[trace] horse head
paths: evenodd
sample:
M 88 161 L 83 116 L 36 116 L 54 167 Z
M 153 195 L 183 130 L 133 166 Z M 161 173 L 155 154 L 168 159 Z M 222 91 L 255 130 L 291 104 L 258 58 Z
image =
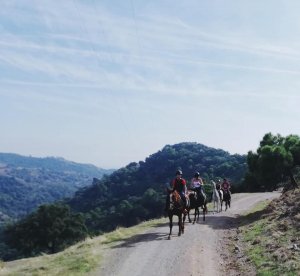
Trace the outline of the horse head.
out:
M 184 203 L 181 198 L 178 192 L 176 190 L 174 191 L 170 194 L 170 203 L 173 204 L 174 208 L 180 208 L 184 206 Z
M 213 189 L 216 189 L 216 184 L 212 179 L 211 183 L 212 181 Z

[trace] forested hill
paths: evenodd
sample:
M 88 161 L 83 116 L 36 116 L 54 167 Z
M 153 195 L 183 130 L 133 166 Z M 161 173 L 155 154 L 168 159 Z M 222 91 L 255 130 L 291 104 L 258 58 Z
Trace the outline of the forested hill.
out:
M 31 212 L 39 205 L 45 203 L 49 203 L 67 197 L 73 196 L 75 191 L 79 188 L 92 184 L 93 177 L 100 178 L 105 174 L 109 174 L 114 170 L 105 170 L 89 164 L 80 164 L 59 158 L 49 157 L 45 158 L 27 157 L 10 153 L 0 153 L 0 222 L 9 218 L 18 218 Z
M 111 230 L 119 225 L 130 226 L 142 220 L 158 217 L 162 215 L 165 198 L 166 183 L 170 182 L 178 168 L 183 169 L 183 177 L 190 181 L 195 171 L 199 171 L 202 177 L 206 183 L 210 183 L 211 179 L 227 177 L 235 187 L 241 184 L 247 168 L 246 155 L 231 155 L 223 150 L 211 148 L 198 143 L 182 143 L 174 145 L 167 145 L 161 150 L 138 163 L 131 163 L 125 167 L 118 170 L 108 176 L 103 177 L 102 180 L 94 179 L 93 185 L 79 190 L 72 199 L 68 202 L 75 211 L 79 211 L 85 214 L 87 226 L 91 229 L 103 231 Z

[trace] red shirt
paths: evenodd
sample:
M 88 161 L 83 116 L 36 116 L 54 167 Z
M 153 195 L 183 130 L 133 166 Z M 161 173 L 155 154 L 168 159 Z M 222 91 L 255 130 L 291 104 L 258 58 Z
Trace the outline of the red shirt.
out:
M 185 188 L 186 183 L 185 179 L 181 178 L 177 179 L 179 178 L 175 178 L 172 182 L 173 191 L 174 190 L 175 190 L 179 192 L 182 192 Z
M 226 181 L 225 180 L 222 184 L 222 188 L 225 190 L 229 190 L 230 188 L 230 183 Z

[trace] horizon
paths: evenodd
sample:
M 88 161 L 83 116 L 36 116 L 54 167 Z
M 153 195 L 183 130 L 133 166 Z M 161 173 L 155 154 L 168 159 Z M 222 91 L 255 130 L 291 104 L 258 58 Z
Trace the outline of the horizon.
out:
M 92 1 L 70 0 L 55 2 L 48 0 L 41 2 L 12 0 L 3 2 L 0 12 L 0 113 L 1 131 L 0 152 L 16 152 L 21 155 L 44 156 L 57 156 L 80 163 L 91 164 L 101 168 L 121 168 L 132 162 L 138 162 L 167 145 L 191 141 L 234 154 L 246 154 L 257 149 L 264 134 L 269 132 L 283 135 L 300 134 L 298 104 L 300 100 L 300 19 L 298 14 L 300 2 L 276 0 L 238 2 L 233 0 L 223 1 L 214 0 L 181 2 L 177 0 L 151 1 Z
M 42 159 L 47 158 L 62 159 L 65 161 L 77 163 L 77 164 L 88 165 L 96 166 L 98 168 L 107 170 L 114 169 L 112 170 L 117 170 L 123 167 L 125 167 L 129 164 L 133 162 L 135 162 L 137 163 L 141 161 L 143 162 L 151 155 L 157 153 L 162 150 L 165 146 L 169 145 L 172 146 L 184 143 L 196 143 L 206 147 L 215 149 L 216 150 L 222 150 L 232 155 L 238 154 L 239 155 L 247 155 L 247 153 L 243 154 L 237 153 L 231 153 L 225 150 L 224 149 L 211 147 L 200 143 L 194 142 L 179 142 L 181 143 L 171 144 L 173 145 L 167 144 L 163 147 L 152 153 L 140 160 L 135 160 L 131 161 L 124 165 L 120 167 L 114 167 L 116 168 L 111 167 L 107 168 L 101 167 L 96 164 L 84 162 L 73 160 L 68 159 L 62 156 L 53 156 L 49 155 L 45 156 L 37 156 L 30 154 L 22 154 L 14 152 L 0 152 L 0 154 L 9 154 L 16 155 L 24 157 L 36 158 L 40 158 Z

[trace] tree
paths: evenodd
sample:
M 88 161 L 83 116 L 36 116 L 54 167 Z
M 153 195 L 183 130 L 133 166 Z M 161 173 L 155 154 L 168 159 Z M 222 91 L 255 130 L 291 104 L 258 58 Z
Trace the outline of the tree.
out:
M 53 253 L 63 249 L 67 246 L 79 241 L 83 239 L 87 236 L 87 232 L 82 215 L 78 214 L 71 214 L 69 206 L 61 204 L 52 204 L 40 206 L 38 210 L 22 220 L 8 227 L 5 231 L 5 239 L 7 244 L 16 249 L 25 256 L 33 256 L 40 252 Z
M 279 184 L 283 182 L 288 177 L 290 181 L 288 183 L 285 188 L 294 187 L 298 187 L 294 174 L 295 169 L 300 166 L 300 137 L 296 135 L 291 135 L 284 137 L 278 134 L 274 135 L 270 133 L 264 134 L 264 136 L 256 153 L 250 151 L 247 157 L 248 167 L 249 171 L 246 176 L 246 181 L 248 185 L 254 185 L 248 189 L 251 190 L 259 190 L 261 189 L 271 191 L 277 188 Z

